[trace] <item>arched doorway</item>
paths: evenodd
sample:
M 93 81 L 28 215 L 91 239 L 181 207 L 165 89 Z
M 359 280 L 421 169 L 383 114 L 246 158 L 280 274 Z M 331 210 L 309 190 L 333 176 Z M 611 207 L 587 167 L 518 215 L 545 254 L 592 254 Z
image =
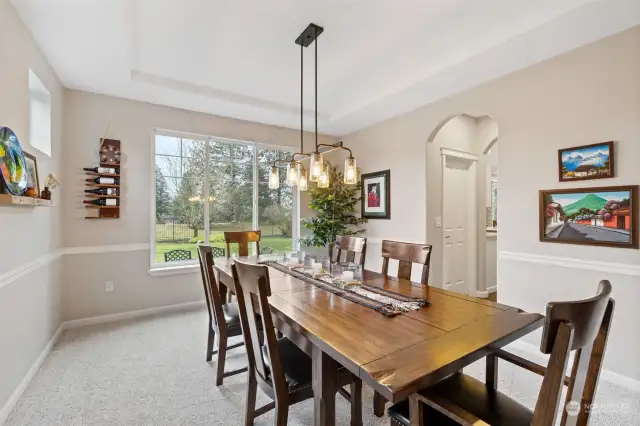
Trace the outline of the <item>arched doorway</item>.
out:
M 466 114 L 457 114 L 446 118 L 433 130 L 428 139 L 427 157 L 427 225 L 428 239 L 434 246 L 432 266 L 432 281 L 435 286 L 475 296 L 487 297 L 488 293 L 495 290 L 497 279 L 497 187 L 498 125 L 490 116 L 474 116 Z

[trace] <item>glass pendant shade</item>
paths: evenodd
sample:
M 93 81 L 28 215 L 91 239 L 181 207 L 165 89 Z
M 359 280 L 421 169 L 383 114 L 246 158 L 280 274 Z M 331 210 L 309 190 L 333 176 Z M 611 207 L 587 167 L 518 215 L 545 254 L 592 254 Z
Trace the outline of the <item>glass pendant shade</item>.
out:
M 358 176 L 355 158 L 351 157 L 345 160 L 344 179 L 344 184 L 353 185 L 358 183 Z
M 318 176 L 317 184 L 318 188 L 328 188 L 330 183 L 329 173 L 328 166 L 325 164 L 319 177 Z
M 322 156 L 319 152 L 314 152 L 311 157 L 310 168 L 309 181 L 318 181 L 318 179 L 323 172 L 324 160 Z
M 298 185 L 300 170 L 300 164 L 294 160 L 292 160 L 289 164 L 287 174 L 287 182 L 290 186 L 294 186 Z
M 279 172 L 277 167 L 273 166 L 271 170 L 271 172 L 269 176 L 269 188 L 272 189 L 278 189 L 279 187 Z
M 298 182 L 298 189 L 301 191 L 307 191 L 308 187 L 307 171 L 303 166 L 300 171 L 300 174 Z

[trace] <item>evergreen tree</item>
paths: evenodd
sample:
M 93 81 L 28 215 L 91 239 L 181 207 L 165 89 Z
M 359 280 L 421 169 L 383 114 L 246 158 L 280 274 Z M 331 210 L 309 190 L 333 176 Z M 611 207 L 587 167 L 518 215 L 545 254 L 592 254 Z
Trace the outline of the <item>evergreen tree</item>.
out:
M 258 199 L 259 223 L 271 223 L 279 228 L 284 235 L 290 234 L 290 228 L 282 224 L 282 218 L 291 216 L 293 204 L 292 190 L 286 183 L 286 168 L 280 168 L 280 188 L 270 189 L 267 182 L 273 162 L 280 159 L 290 159 L 290 153 L 273 150 L 255 148 L 251 145 L 235 144 L 212 141 L 208 147 L 209 160 L 207 164 L 208 168 L 210 204 L 209 223 L 228 223 L 251 222 L 253 215 L 253 164 L 254 149 L 257 149 L 258 160 Z M 180 223 L 188 224 L 194 231 L 194 237 L 197 236 L 196 226 L 203 230 L 203 202 L 195 203 L 189 199 L 197 195 L 204 196 L 203 189 L 207 148 L 205 141 L 183 141 L 183 159 L 181 164 L 175 166 L 177 175 L 184 177 L 176 182 L 177 194 L 173 203 L 173 211 Z M 196 187 L 191 183 L 184 181 L 188 176 L 201 184 Z

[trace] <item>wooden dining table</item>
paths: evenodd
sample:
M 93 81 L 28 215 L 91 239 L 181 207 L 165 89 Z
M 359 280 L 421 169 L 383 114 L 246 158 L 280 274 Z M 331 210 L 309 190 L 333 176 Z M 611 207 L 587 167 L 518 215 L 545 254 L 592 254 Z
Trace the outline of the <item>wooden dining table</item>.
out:
M 410 394 L 433 384 L 542 326 L 544 317 L 536 313 L 527 313 L 513 307 L 405 280 L 386 276 L 366 269 L 363 274 L 363 282 L 409 296 L 427 298 L 429 305 L 391 318 L 273 268 L 269 268 L 272 295 L 269 302 L 275 325 L 282 334 L 293 341 L 312 358 L 314 400 L 314 425 L 319 426 L 331 426 L 335 424 L 335 404 L 337 368 L 343 366 L 391 402 L 404 401 Z M 218 260 L 214 266 L 220 282 L 233 292 L 235 288 L 231 272 L 231 260 Z M 241 261 L 256 263 L 265 257 L 240 257 Z

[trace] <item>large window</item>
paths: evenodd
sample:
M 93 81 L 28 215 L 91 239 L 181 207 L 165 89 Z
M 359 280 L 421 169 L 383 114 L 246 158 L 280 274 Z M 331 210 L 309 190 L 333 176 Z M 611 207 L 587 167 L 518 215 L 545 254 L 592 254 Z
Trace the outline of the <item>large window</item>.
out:
M 211 246 L 219 248 L 214 254 L 222 255 L 225 246 L 223 232 L 228 231 L 244 231 L 258 229 L 262 231 L 261 249 L 262 253 L 277 253 L 291 250 L 295 246 L 298 235 L 298 219 L 297 191 L 284 183 L 286 173 L 281 173 L 282 182 L 279 189 L 268 189 L 268 176 L 273 160 L 289 157 L 291 153 L 274 147 L 213 137 L 204 137 L 157 131 L 154 135 L 155 187 L 155 224 L 152 239 L 152 267 L 158 267 L 197 262 L 196 248 L 199 241 L 209 241 Z M 256 250 L 255 246 L 249 249 L 253 254 Z M 232 253 L 238 249 L 232 245 Z

